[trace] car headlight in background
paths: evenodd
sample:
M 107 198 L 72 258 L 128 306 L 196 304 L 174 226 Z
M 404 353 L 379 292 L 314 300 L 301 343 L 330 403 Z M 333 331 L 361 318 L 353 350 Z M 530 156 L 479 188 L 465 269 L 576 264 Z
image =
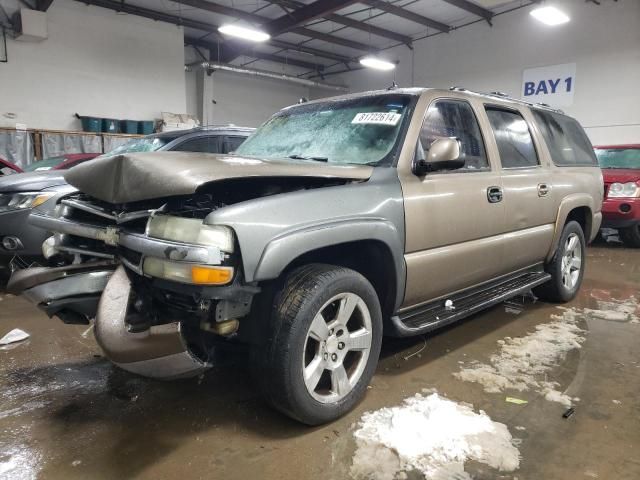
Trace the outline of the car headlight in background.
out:
M 44 203 L 56 194 L 52 192 L 21 192 L 23 193 L 5 194 L 0 195 L 0 212 L 6 212 L 16 210 L 34 208 Z
M 640 197 L 640 187 L 637 183 L 633 182 L 621 183 L 617 182 L 611 184 L 609 188 L 608 195 L 606 195 L 610 198 L 627 198 Z
M 212 226 L 203 224 L 202 220 L 198 219 L 185 218 L 166 215 L 153 215 L 147 223 L 146 234 L 150 237 L 179 242 L 218 247 L 222 252 L 233 253 L 234 249 L 234 239 L 233 232 L 230 228 L 223 226 Z

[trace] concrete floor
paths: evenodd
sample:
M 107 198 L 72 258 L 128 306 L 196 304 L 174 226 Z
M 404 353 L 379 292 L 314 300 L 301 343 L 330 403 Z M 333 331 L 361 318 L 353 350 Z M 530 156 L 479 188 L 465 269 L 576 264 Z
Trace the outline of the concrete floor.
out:
M 503 475 L 479 464 L 466 466 L 475 479 L 640 479 L 640 325 L 593 319 L 580 320 L 589 333 L 582 349 L 572 351 L 564 362 L 552 371 L 549 379 L 561 382 L 561 389 L 581 399 L 573 416 L 563 420 L 564 407 L 533 392 L 513 392 L 515 396 L 529 400 L 525 406 L 505 402 L 505 394 L 485 393 L 480 385 L 454 379 L 460 361 L 487 360 L 501 338 L 524 336 L 537 325 L 550 321 L 550 315 L 559 311 L 555 306 L 541 303 L 528 304 L 520 314 L 507 313 L 502 305 L 423 339 L 385 340 L 381 362 L 364 401 L 347 417 L 320 428 L 306 428 L 267 408 L 253 390 L 241 365 L 220 366 L 199 379 L 169 383 L 141 379 L 118 370 L 102 358 L 90 332 L 49 319 L 21 298 L 5 297 L 0 303 L 0 336 L 16 326 L 31 333 L 31 339 L 0 351 L 0 478 L 15 479 L 147 479 L 200 478 L 249 479 L 348 478 L 354 448 L 353 427 L 364 411 L 395 405 L 424 388 L 434 388 L 452 400 L 468 402 L 488 413 L 494 421 L 506 423 L 514 436 L 522 440 L 520 470 Z M 612 243 L 590 247 L 585 283 L 573 306 L 592 306 L 595 298 L 627 299 L 640 291 L 640 253 Z M 426 345 L 420 355 L 404 358 Z M 513 430 L 517 424 L 527 430 Z

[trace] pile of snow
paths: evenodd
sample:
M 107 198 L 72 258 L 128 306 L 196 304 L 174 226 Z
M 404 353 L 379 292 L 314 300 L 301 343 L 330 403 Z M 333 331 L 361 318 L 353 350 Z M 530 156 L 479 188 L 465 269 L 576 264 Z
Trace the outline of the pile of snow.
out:
M 640 323 L 640 305 L 634 296 L 625 300 L 597 301 L 598 309 L 584 309 L 584 313 L 593 318 L 611 321 L 636 323 Z
M 355 478 L 373 480 L 391 480 L 406 477 L 406 472 L 419 471 L 428 479 L 472 479 L 464 470 L 465 461 L 474 460 L 501 471 L 514 471 L 519 467 L 520 455 L 506 426 L 493 421 L 482 411 L 475 413 L 472 406 L 457 403 L 433 393 L 427 396 L 418 394 L 405 400 L 401 406 L 382 409 L 364 414 L 354 434 L 357 446 L 350 472 Z
M 508 389 L 521 391 L 534 390 L 545 396 L 547 400 L 559 402 L 570 406 L 571 398 L 556 390 L 558 383 L 544 381 L 545 374 L 563 360 L 569 351 L 580 348 L 585 339 L 586 331 L 577 326 L 579 315 L 575 309 L 563 309 L 563 315 L 552 315 L 553 322 L 538 325 L 533 333 L 517 338 L 507 337 L 499 342 L 500 351 L 490 357 L 489 364 L 476 362 L 454 374 L 458 379 L 481 384 L 486 392 L 502 392 Z

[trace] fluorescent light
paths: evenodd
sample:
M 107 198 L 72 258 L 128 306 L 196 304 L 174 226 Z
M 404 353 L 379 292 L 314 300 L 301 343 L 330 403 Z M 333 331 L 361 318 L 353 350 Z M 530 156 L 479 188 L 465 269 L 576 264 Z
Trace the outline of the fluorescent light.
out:
M 360 64 L 366 67 L 379 70 L 384 70 L 386 71 L 395 69 L 396 65 L 393 63 L 374 57 L 369 56 L 364 58 L 360 59 Z
M 246 40 L 256 42 L 264 42 L 270 39 L 270 35 L 268 33 L 258 30 L 233 24 L 227 24 L 220 26 L 218 30 L 222 33 L 226 35 L 232 36 Z
M 547 25 L 553 26 L 563 24 L 569 22 L 570 18 L 563 12 L 555 7 L 549 6 L 537 8 L 531 11 L 529 14 L 541 22 Z

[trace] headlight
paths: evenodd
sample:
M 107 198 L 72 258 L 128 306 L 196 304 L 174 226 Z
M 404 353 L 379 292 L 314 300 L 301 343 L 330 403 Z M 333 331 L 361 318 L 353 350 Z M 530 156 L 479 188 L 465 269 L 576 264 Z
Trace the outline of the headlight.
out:
M 610 185 L 608 193 L 608 198 L 627 198 L 640 197 L 640 187 L 636 182 L 619 183 L 617 182 Z
M 5 212 L 15 210 L 34 208 L 41 205 L 53 196 L 53 192 L 44 193 L 40 192 L 7 194 L 0 195 L 0 212 Z
M 144 261 L 143 268 L 143 272 L 151 277 L 161 278 L 178 282 L 199 285 L 223 285 L 227 284 L 232 280 L 234 270 L 232 267 L 200 265 L 173 261 L 169 261 L 153 257 L 147 257 Z
M 230 228 L 223 226 L 216 226 L 204 225 L 202 220 L 178 217 L 166 215 L 153 215 L 148 222 L 146 233 L 150 237 L 180 242 L 209 246 L 214 246 L 227 253 L 233 253 L 234 249 L 234 239 L 233 232 Z

